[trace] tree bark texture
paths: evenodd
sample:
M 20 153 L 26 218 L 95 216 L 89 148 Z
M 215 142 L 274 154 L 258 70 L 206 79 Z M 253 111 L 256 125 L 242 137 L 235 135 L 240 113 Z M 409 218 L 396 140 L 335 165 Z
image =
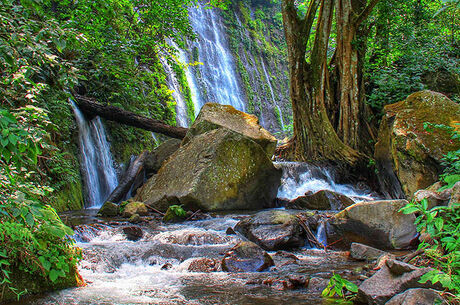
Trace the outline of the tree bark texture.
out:
M 75 94 L 76 102 L 79 108 L 85 113 L 93 115 L 97 115 L 105 119 L 119 123 L 163 134 L 167 136 L 180 139 L 184 138 L 188 129 L 186 128 L 168 125 L 158 120 L 148 118 L 120 108 L 108 105 L 103 105 L 89 98 L 78 95 Z

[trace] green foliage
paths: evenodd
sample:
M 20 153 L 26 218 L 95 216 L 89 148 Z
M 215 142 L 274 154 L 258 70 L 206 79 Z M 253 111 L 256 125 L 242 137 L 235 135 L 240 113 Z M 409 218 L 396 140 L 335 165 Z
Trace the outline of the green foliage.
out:
M 323 290 L 322 295 L 324 297 L 332 297 L 337 296 L 344 299 L 350 299 L 354 297 L 358 291 L 358 286 L 355 284 L 343 278 L 339 274 L 334 274 L 330 279 L 327 287 Z
M 32 170 L 37 164 L 42 152 L 42 144 L 48 135 L 45 128 L 48 123 L 45 111 L 39 108 L 23 107 L 14 114 L 4 109 L 0 109 L 0 124 L 2 128 L 0 141 L 2 153 L 0 160 L 0 221 L 0 243 L 2 247 L 0 253 L 0 283 L 1 289 L 8 289 L 20 296 L 23 292 L 16 287 L 11 272 L 25 272 L 54 283 L 74 272 L 80 256 L 79 252 L 73 247 L 73 241 L 70 237 L 74 232 L 62 223 L 55 211 L 47 205 L 43 204 L 43 199 L 51 193 L 53 188 L 34 182 L 38 180 L 33 177 L 37 174 Z M 27 122 L 28 129 L 20 128 L 19 122 Z
M 424 241 L 419 245 L 419 249 L 424 249 L 424 253 L 430 258 L 437 269 L 424 275 L 421 279 L 421 284 L 430 281 L 434 284 L 438 282 L 446 289 L 460 293 L 460 203 L 454 203 L 449 206 L 439 206 L 428 210 L 428 201 L 424 199 L 420 202 L 412 201 L 400 210 L 405 214 L 410 214 L 414 213 L 418 215 L 415 222 L 417 226 L 417 231 L 429 234 L 433 244 Z
M 172 205 L 168 207 L 174 214 L 176 216 L 180 218 L 182 218 L 186 216 L 186 212 L 183 208 L 182 205 Z

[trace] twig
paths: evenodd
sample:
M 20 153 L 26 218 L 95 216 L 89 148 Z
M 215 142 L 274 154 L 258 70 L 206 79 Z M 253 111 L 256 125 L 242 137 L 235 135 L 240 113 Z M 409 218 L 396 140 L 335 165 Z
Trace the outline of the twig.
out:
M 166 214 L 148 205 L 146 205 L 146 207 L 159 214 L 163 216 Z
M 184 220 L 187 221 L 193 218 L 197 213 L 201 212 L 201 210 L 200 209 L 196 211 L 191 215 L 189 217 Z
M 302 228 L 305 230 L 307 237 L 307 238 L 311 245 L 312 244 L 318 248 L 324 248 L 324 246 L 319 242 L 311 231 L 308 224 L 308 220 L 307 222 L 302 216 L 298 215 L 296 215 Z
M 415 252 L 411 252 L 413 253 L 407 255 L 405 259 L 402 261 L 406 263 L 410 262 L 413 258 L 414 258 L 419 255 L 424 253 L 424 249 L 420 249 Z

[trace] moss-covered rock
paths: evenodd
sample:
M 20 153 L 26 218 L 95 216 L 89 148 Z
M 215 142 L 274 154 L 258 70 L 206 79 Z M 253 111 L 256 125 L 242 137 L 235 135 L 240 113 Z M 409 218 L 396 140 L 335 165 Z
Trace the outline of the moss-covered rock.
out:
M 409 202 L 405 200 L 384 200 L 382 201 L 361 202 L 353 205 L 340 212 L 331 220 L 331 224 L 340 235 L 349 242 L 356 242 L 361 243 L 382 249 L 401 249 L 409 247 L 418 234 L 414 225 L 415 217 L 413 214 L 406 215 L 398 211 Z
M 105 217 L 110 217 L 117 216 L 119 213 L 119 206 L 116 204 L 108 201 L 106 202 L 105 202 L 99 210 L 98 213 L 98 215 Z
M 69 211 L 81 210 L 84 206 L 82 187 L 80 180 L 77 181 L 77 182 L 69 184 L 65 186 L 60 190 L 54 193 L 52 198 L 50 202 L 51 206 L 58 212 Z
M 270 159 L 273 154 L 276 147 L 277 140 L 266 130 L 259 125 L 258 117 L 240 111 L 229 105 L 224 105 L 213 103 L 207 103 L 202 108 L 194 123 L 190 128 L 182 143 L 185 144 L 189 142 L 193 137 L 218 128 L 226 128 L 243 135 L 259 144 L 265 151 Z
M 136 214 L 140 216 L 144 216 L 148 214 L 148 210 L 146 206 L 143 202 L 139 202 L 134 201 L 130 202 L 124 207 L 122 215 L 126 218 L 129 218 Z
M 187 209 L 207 211 L 245 209 L 259 209 L 265 206 L 269 206 L 274 200 L 280 183 L 281 172 L 276 169 L 261 146 L 249 138 L 243 135 L 224 128 L 219 128 L 193 137 L 181 147 L 162 167 L 154 179 L 150 179 L 138 192 L 135 199 L 146 203 L 165 212 L 170 205 L 182 205 Z
M 433 132 L 427 132 L 424 127 L 425 122 L 433 124 L 441 124 L 454 127 L 454 123 L 460 121 L 460 106 L 452 101 L 442 94 L 430 91 L 422 91 L 410 95 L 406 100 L 393 104 L 385 106 L 385 114 L 380 125 L 379 138 L 375 148 L 375 158 L 378 163 L 379 171 L 379 179 L 382 187 L 391 197 L 411 197 L 414 192 L 427 187 L 437 181 L 439 175 L 442 171 L 441 160 L 448 151 L 460 149 L 459 145 L 451 140 L 451 134 L 443 129 L 434 128 Z

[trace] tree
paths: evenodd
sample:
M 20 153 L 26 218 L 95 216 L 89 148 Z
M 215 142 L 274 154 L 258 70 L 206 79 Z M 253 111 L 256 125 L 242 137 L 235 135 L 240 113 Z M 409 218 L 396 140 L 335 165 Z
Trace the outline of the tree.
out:
M 361 26 L 379 0 L 373 0 L 369 3 L 361 0 L 311 0 L 306 13 L 304 17 L 299 16 L 296 5 L 294 0 L 283 0 L 282 5 L 283 22 L 288 49 L 290 80 L 290 91 L 293 109 L 294 129 L 294 137 L 287 148 L 286 155 L 297 160 L 332 161 L 349 164 L 354 164 L 363 156 L 358 151 L 361 136 L 359 132 L 360 110 L 364 94 L 359 90 L 362 86 L 362 71 L 360 62 L 362 55 L 355 43 L 359 35 L 363 34 Z M 334 16 L 334 11 L 336 18 L 337 44 L 333 58 L 329 64 L 327 54 Z M 311 38 L 313 47 L 307 55 L 307 44 Z M 336 127 L 331 121 L 330 116 L 338 117 Z M 316 19 L 316 25 L 315 34 L 311 35 L 313 25 Z M 331 67 L 335 67 L 335 73 L 330 73 Z M 335 88 L 332 84 L 338 84 Z

